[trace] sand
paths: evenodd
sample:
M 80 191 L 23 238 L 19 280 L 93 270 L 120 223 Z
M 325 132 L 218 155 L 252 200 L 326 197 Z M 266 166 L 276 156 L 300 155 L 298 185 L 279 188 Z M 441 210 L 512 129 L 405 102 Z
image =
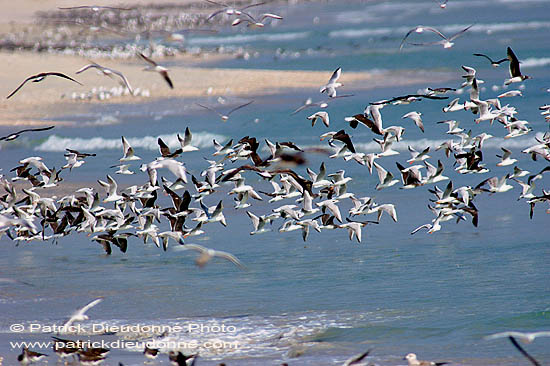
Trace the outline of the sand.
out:
M 92 104 L 105 103 L 142 103 L 164 98 L 180 98 L 216 96 L 234 96 L 250 98 L 260 95 L 280 93 L 299 89 L 318 94 L 319 87 L 328 81 L 332 71 L 292 71 L 245 69 L 224 69 L 207 66 L 222 57 L 234 56 L 206 53 L 198 55 L 180 55 L 164 59 L 156 59 L 160 63 L 170 60 L 170 75 L 176 88 L 170 89 L 158 73 L 142 71 L 146 63 L 137 57 L 132 59 L 94 59 L 93 61 L 121 72 L 127 77 L 133 88 L 148 91 L 149 97 L 125 95 L 104 100 L 93 98 L 89 100 L 75 100 L 74 95 L 82 95 L 100 87 L 111 88 L 118 86 L 118 82 L 91 69 L 77 76 L 74 72 L 89 62 L 86 58 L 71 55 L 22 51 L 11 52 L 3 51 L 0 55 L 0 62 L 8 72 L 3 73 L 0 85 L 0 125 L 26 126 L 33 125 L 48 125 L 62 116 L 86 112 Z M 58 7 L 81 5 L 73 0 L 20 0 L 5 4 L 0 15 L 0 33 L 10 29 L 21 29 L 32 24 L 36 11 L 54 10 Z M 349 72 L 344 70 L 340 81 L 344 83 L 347 90 L 369 89 L 384 86 L 413 84 L 426 81 L 426 75 L 398 72 L 383 74 L 373 74 L 366 72 Z M 28 83 L 9 100 L 4 98 L 29 76 L 45 71 L 56 71 L 64 73 L 81 82 L 82 86 L 68 80 L 52 76 L 39 83 Z M 122 3 L 106 0 L 98 0 L 93 4 L 114 6 L 123 4 L 130 7 L 148 1 L 137 1 Z M 196 2 L 192 0 L 184 0 L 177 4 Z M 60 122 L 55 124 L 71 125 L 70 121 Z M 434 74 L 429 78 L 434 81 Z M 446 78 L 440 75 L 441 80 Z

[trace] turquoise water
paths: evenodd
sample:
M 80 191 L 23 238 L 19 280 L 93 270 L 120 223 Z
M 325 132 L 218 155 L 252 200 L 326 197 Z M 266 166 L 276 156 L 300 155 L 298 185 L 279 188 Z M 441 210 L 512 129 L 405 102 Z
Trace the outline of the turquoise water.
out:
M 343 168 L 352 179 L 347 188 L 358 196 L 372 196 L 377 203 L 395 203 L 399 221 L 395 223 L 385 215 L 379 224 L 363 228 L 363 243 L 350 242 L 344 230 L 313 232 L 304 244 L 299 232 L 277 233 L 280 223 L 273 224 L 273 232 L 250 237 L 252 226 L 244 211 L 232 209 L 232 198 L 224 198 L 228 228 L 209 223 L 206 234 L 187 241 L 234 253 L 250 269 L 245 273 L 220 260 L 200 270 L 193 265 L 194 254 L 171 247 L 165 252 L 131 237 L 127 254 L 102 255 L 101 247 L 82 234 L 71 235 L 58 241 L 15 244 L 4 236 L 1 240 L 0 277 L 15 279 L 31 284 L 0 282 L 1 336 L 0 354 L 13 361 L 20 350 L 10 348 L 9 340 L 49 340 L 49 333 L 13 334 L 8 327 L 15 323 L 61 324 L 71 312 L 100 296 L 105 300 L 90 311 L 88 325 L 99 323 L 109 326 L 151 324 L 175 327 L 192 323 L 210 327 L 221 324 L 234 327 L 236 332 L 170 332 L 167 340 L 204 342 L 219 339 L 240 344 L 238 349 L 201 349 L 204 365 L 215 365 L 221 360 L 237 365 L 279 364 L 283 361 L 296 365 L 337 365 L 353 354 L 373 348 L 372 363 L 398 365 L 405 354 L 415 351 L 420 357 L 471 365 L 510 365 L 527 364 L 506 340 L 484 341 L 486 335 L 506 330 L 536 331 L 550 329 L 549 218 L 543 206 L 536 208 L 534 218 L 529 220 L 529 205 L 518 199 L 519 187 L 502 194 L 476 196 L 475 203 L 481 213 L 478 229 L 468 222 L 443 224 L 442 231 L 429 235 L 422 231 L 411 237 L 410 231 L 433 219 L 427 205 L 431 196 L 426 187 L 402 191 L 398 185 L 376 192 L 377 177 L 358 164 L 308 153 L 308 166 L 315 170 L 324 160 L 330 173 Z M 398 87 L 341 89 L 356 96 L 332 102 L 329 108 L 332 130 L 346 128 L 360 151 L 376 151 L 370 130 L 348 128 L 342 118 L 362 111 L 368 102 L 438 86 L 457 86 L 462 83 L 460 65 L 474 66 L 484 81 L 483 100 L 502 93 L 491 89 L 507 77 L 506 65 L 494 70 L 486 61 L 470 55 L 475 51 L 503 57 L 509 44 L 523 63 L 522 70 L 535 78 L 524 83 L 523 97 L 507 99 L 534 130 L 531 134 L 504 142 L 505 131 L 497 123 L 475 125 L 470 112 L 441 113 L 448 101 L 427 101 L 406 106 L 386 106 L 382 111 L 385 125 L 401 124 L 407 128 L 399 156 L 378 160 L 397 176 L 395 162 L 408 160 L 407 143 L 418 149 L 446 140 L 445 127 L 434 122 L 452 117 L 477 134 L 485 130 L 496 136 L 484 145 L 484 162 L 492 171 L 484 175 L 457 175 L 452 168 L 453 160 L 433 150 L 431 162 L 441 158 L 455 186 L 476 184 L 491 176 L 504 176 L 510 169 L 495 167 L 502 143 L 511 148 L 521 167 L 535 173 L 549 164 L 543 161 L 534 162 L 519 152 L 534 143 L 534 135 L 549 130 L 537 107 L 549 102 L 550 72 L 549 22 L 545 20 L 549 4 L 543 1 L 450 1 L 446 10 L 440 10 L 434 1 L 402 2 L 348 2 L 310 3 L 277 9 L 286 17 L 276 28 L 191 38 L 189 45 L 207 47 L 221 42 L 259 53 L 257 57 L 227 61 L 211 66 L 325 70 L 328 76 L 337 67 L 349 70 L 428 72 L 433 68 L 445 74 L 447 81 Z M 64 164 L 62 152 L 66 146 L 99 153 L 65 178 L 65 182 L 86 186 L 112 172 L 106 166 L 116 163 L 121 154 L 118 144 L 121 134 L 127 137 L 145 163 L 157 155 L 156 135 L 172 141 L 189 126 L 200 149 L 182 157 L 189 171 L 196 175 L 208 165 L 201 157 L 212 154 L 211 138 L 223 141 L 248 135 L 273 141 L 290 139 L 300 146 L 319 146 L 318 135 L 329 130 L 317 124 L 313 130 L 305 118 L 313 109 L 289 116 L 307 96 L 322 99 L 317 90 L 299 90 L 277 95 L 254 97 L 255 103 L 233 115 L 225 125 L 192 103 L 215 103 L 215 99 L 168 100 L 136 105 L 94 106 L 89 113 L 65 118 L 82 121 L 82 127 L 55 129 L 55 135 L 43 140 L 21 139 L 22 143 L 2 150 L 4 173 L 24 157 L 38 155 L 54 167 Z M 457 40 L 453 48 L 407 46 L 400 54 L 397 47 L 404 32 L 419 23 L 450 30 L 475 23 L 473 29 Z M 132 348 L 114 351 L 107 364 L 142 364 L 142 356 Z M 550 359 L 547 337 L 525 346 L 542 364 Z M 401 115 L 415 109 L 423 113 L 427 133 L 423 134 Z M 146 180 L 142 172 L 130 177 L 115 177 L 121 187 Z M 276 205 L 253 201 L 252 212 L 266 215 Z M 246 181 L 269 192 L 270 186 L 249 173 Z M 204 199 L 209 206 L 224 197 L 223 193 Z M 548 185 L 548 176 L 537 182 L 537 192 Z M 229 98 L 234 104 L 246 100 Z M 342 213 L 351 205 L 343 202 Z M 169 204 L 163 195 L 158 202 Z

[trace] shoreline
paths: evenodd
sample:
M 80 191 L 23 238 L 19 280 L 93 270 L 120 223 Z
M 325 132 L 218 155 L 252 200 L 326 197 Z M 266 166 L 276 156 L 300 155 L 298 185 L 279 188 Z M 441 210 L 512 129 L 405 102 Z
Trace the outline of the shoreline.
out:
M 46 70 L 63 72 L 81 82 L 83 87 L 62 78 L 50 77 L 40 83 L 36 84 L 29 82 L 22 89 L 7 101 L 3 96 L 0 105 L 3 117 L 0 121 L 0 126 L 33 126 L 50 124 L 57 118 L 80 112 L 85 112 L 92 106 L 96 106 L 102 103 L 111 104 L 132 104 L 174 98 L 193 98 L 218 96 L 249 97 L 280 94 L 295 90 L 316 90 L 331 76 L 329 71 L 300 71 L 255 69 L 232 69 L 189 66 L 171 66 L 168 73 L 174 82 L 175 88 L 171 90 L 159 74 L 143 71 L 143 64 L 135 60 L 96 60 L 100 64 L 120 71 L 127 77 L 134 89 L 149 93 L 149 97 L 127 95 L 101 100 L 96 96 L 88 100 L 73 100 L 72 96 L 81 96 L 104 87 L 107 91 L 118 86 L 116 81 L 99 74 L 93 70 L 77 75 L 73 73 L 89 61 L 82 57 L 53 54 L 39 54 L 27 52 L 18 52 L 12 53 L 0 52 L 0 62 L 10 69 L 10 73 L 4 76 L 4 82 L 0 87 L 0 96 L 7 95 L 27 77 Z M 448 73 L 430 74 L 430 78 L 422 73 L 404 70 L 375 74 L 368 72 L 348 72 L 344 70 L 341 79 L 348 90 L 367 90 L 376 88 L 415 85 L 434 80 L 443 81 L 451 77 Z M 170 60 L 187 65 L 195 57 L 177 56 Z M 60 125 L 72 125 L 70 121 L 54 121 Z

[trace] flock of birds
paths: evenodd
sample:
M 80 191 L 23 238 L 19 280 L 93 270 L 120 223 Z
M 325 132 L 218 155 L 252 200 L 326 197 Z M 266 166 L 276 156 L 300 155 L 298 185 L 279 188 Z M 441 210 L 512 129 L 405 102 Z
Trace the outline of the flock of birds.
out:
M 14 177 L 0 176 L 0 183 L 6 193 L 0 197 L 0 233 L 17 242 L 54 240 L 75 233 L 86 233 L 110 255 L 114 246 L 124 253 L 128 250 L 128 238 L 135 237 L 166 251 L 171 240 L 182 248 L 198 252 L 196 263 L 201 268 L 215 258 L 225 259 L 244 271 L 247 267 L 233 254 L 185 242 L 191 237 L 203 235 L 209 224 L 226 226 L 224 197 L 233 197 L 235 210 L 245 210 L 252 224 L 251 236 L 274 230 L 274 222 L 280 222 L 279 232 L 300 231 L 305 242 L 311 230 L 345 230 L 351 240 L 362 241 L 362 230 L 368 224 L 379 224 L 384 215 L 398 222 L 395 204 L 375 202 L 372 197 L 358 197 L 346 188 L 352 179 L 341 170 L 328 174 L 324 161 L 317 172 L 307 167 L 307 176 L 298 173 L 307 163 L 307 154 L 325 154 L 330 159 L 353 161 L 366 167 L 371 175 L 375 169 L 379 181 L 374 189 L 381 190 L 401 183 L 401 188 L 410 189 L 430 185 L 433 196 L 429 206 L 434 215 L 432 221 L 412 230 L 411 235 L 425 229 L 430 234 L 442 229 L 443 222 L 469 220 L 477 227 L 479 214 L 474 201 L 479 194 L 505 192 L 513 188 L 509 181 L 517 182 L 522 191 L 520 198 L 529 204 L 531 218 L 537 204 L 550 203 L 550 191 L 536 192 L 535 184 L 550 168 L 549 164 L 533 174 L 515 165 L 504 177 L 494 176 L 481 180 L 477 185 L 455 187 L 445 172 L 443 161 L 429 162 L 430 146 L 419 152 L 409 146 L 410 157 L 405 163 L 395 163 L 401 179 L 396 179 L 388 167 L 381 165 L 384 157 L 400 154 L 391 145 L 403 139 L 407 125 L 384 126 L 381 110 L 391 105 L 408 104 L 426 99 L 441 100 L 456 88 L 428 88 L 424 94 L 410 94 L 370 103 L 364 111 L 345 118 L 351 129 L 368 128 L 381 148 L 375 152 L 361 152 L 356 149 L 351 136 L 343 129 L 324 133 L 318 137 L 329 145 L 315 148 L 301 148 L 291 141 L 263 141 L 269 154 L 263 156 L 262 140 L 244 135 L 235 144 L 233 139 L 224 143 L 213 140 L 214 151 L 207 160 L 208 166 L 197 174 L 189 173 L 180 157 L 199 148 L 193 146 L 191 131 L 187 127 L 183 136 L 177 135 L 180 146 L 173 150 L 159 137 L 159 157 L 140 165 L 139 169 L 148 175 L 144 181 L 121 190 L 111 174 L 97 182 L 105 189 L 103 193 L 91 187 L 82 187 L 61 197 L 43 195 L 41 190 L 62 185 L 63 177 L 97 155 L 68 148 L 64 155 L 67 162 L 58 170 L 47 165 L 41 157 L 29 157 L 19 161 L 20 165 L 13 167 Z M 465 73 L 460 88 L 469 88 L 469 99 L 462 101 L 458 97 L 443 108 L 443 112 L 472 111 L 475 124 L 497 122 L 506 132 L 505 139 L 515 138 L 532 132 L 529 123 L 516 117 L 516 108 L 500 101 L 522 95 L 521 90 L 510 90 L 493 99 L 481 99 L 479 85 L 483 83 L 473 67 L 461 66 Z M 493 136 L 485 132 L 475 136 L 460 127 L 455 119 L 436 122 L 448 126 L 449 139 L 435 149 L 454 159 L 454 170 L 460 174 L 487 174 L 490 170 L 483 162 L 483 143 Z M 318 103 L 309 99 L 291 114 L 313 107 L 320 109 L 306 118 L 314 128 L 317 121 L 330 128 L 330 114 L 325 110 L 333 99 L 352 96 L 338 94 L 342 69 L 337 68 L 327 83 L 318 90 L 329 98 Z M 470 26 L 451 36 L 446 36 L 433 27 L 416 26 L 406 34 L 399 46 L 436 44 L 449 48 Z M 250 14 L 249 9 L 266 3 L 258 3 L 239 8 L 207 0 L 203 0 L 220 7 L 208 19 L 224 14 L 234 18 L 231 25 L 245 23 L 250 27 L 262 27 L 265 19 L 283 19 L 274 13 Z M 53 349 L 63 360 L 76 355 L 82 365 L 95 365 L 105 360 L 108 350 L 60 346 Z M 137 174 L 135 163 L 141 160 L 126 138 L 121 136 L 122 156 L 111 168 L 119 175 Z M 510 77 L 503 82 L 508 85 L 525 81 L 530 77 L 521 73 L 519 60 L 509 46 L 506 57 L 495 61 L 485 54 L 473 54 L 488 60 L 495 67 L 508 61 Z M 537 143 L 521 151 L 535 160 L 550 161 L 550 133 L 536 138 Z M 92 62 L 78 70 L 77 74 L 93 68 L 106 76 L 117 78 L 132 95 L 133 90 L 127 78 L 120 72 Z M 145 70 L 159 73 L 170 88 L 175 88 L 167 69 L 142 53 L 136 54 L 149 65 Z M 45 72 L 27 77 L 7 98 L 11 98 L 28 82 L 40 82 L 48 76 L 56 76 L 81 84 L 73 78 L 60 72 Z M 533 340 L 537 335 L 502 333 L 488 338 L 507 337 L 535 366 L 539 363 L 520 347 L 515 338 Z M 442 40 L 429 43 L 407 42 L 409 35 L 425 31 L 436 33 Z M 194 365 L 198 357 L 171 351 L 169 358 L 173 365 Z M 41 360 L 45 355 L 24 348 L 18 359 L 24 365 Z M 425 127 L 421 112 L 412 111 L 402 116 L 406 123 L 412 122 L 424 133 Z M 0 141 L 12 141 L 24 133 L 48 131 L 56 126 L 25 129 L 0 137 Z M 211 107 L 199 104 L 203 108 L 219 115 L 222 121 L 228 121 L 232 113 L 253 103 L 249 101 L 223 113 Z M 511 167 L 518 161 L 508 149 L 503 148 L 498 167 Z M 251 200 L 268 201 L 272 206 L 270 212 L 263 215 L 253 212 Z M 443 365 L 447 362 L 419 361 L 414 353 L 405 356 L 409 366 Z M 247 182 L 248 173 L 258 175 L 273 191 L 266 191 Z M 86 320 L 85 312 L 102 300 L 98 299 L 78 311 L 66 324 Z M 363 364 L 370 351 L 347 360 L 345 365 Z M 114 10 L 123 11 L 128 9 L 96 6 L 85 6 L 91 11 Z M 145 348 L 144 355 L 150 359 L 157 358 L 159 350 Z M 540 106 L 542 115 L 550 122 L 550 105 Z M 170 204 L 162 203 L 162 194 L 170 197 Z M 71 341 L 55 337 L 55 342 L 66 344 Z M 158 173 L 170 171 L 170 180 Z M 345 211 L 341 206 L 348 201 L 351 207 Z M 443 190 L 435 184 L 448 181 Z M 448 3 L 438 1 L 443 9 Z M 358 218 L 372 216 L 372 220 Z

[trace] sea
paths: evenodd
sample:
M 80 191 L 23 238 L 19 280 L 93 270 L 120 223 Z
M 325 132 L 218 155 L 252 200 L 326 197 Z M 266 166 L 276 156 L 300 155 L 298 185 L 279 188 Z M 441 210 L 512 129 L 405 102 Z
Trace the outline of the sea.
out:
M 235 210 L 230 183 L 203 201 L 210 207 L 223 200 L 228 227 L 213 222 L 204 226 L 205 234 L 184 241 L 232 253 L 248 268 L 244 272 L 226 260 L 215 259 L 202 269 L 194 265 L 197 253 L 171 241 L 167 251 L 131 236 L 126 254 L 114 249 L 109 257 L 89 235 L 74 233 L 54 241 L 13 242 L 5 235 L 0 238 L 0 353 L 4 365 L 14 365 L 25 341 L 30 349 L 50 355 L 36 364 L 56 364 L 51 336 L 88 341 L 111 348 L 105 365 L 142 365 L 144 343 L 163 352 L 152 364 L 167 364 L 170 349 L 200 356 L 195 364 L 204 365 L 340 365 L 354 355 L 371 350 L 366 362 L 376 365 L 407 365 L 403 357 L 412 351 L 420 358 L 460 365 L 526 365 L 530 363 L 505 338 L 486 340 L 487 335 L 505 331 L 537 332 L 550 329 L 550 217 L 547 204 L 536 204 L 533 217 L 516 181 L 509 192 L 477 195 L 473 202 L 479 210 L 479 225 L 475 228 L 469 220 L 444 222 L 439 232 L 410 232 L 435 218 L 430 209 L 433 185 L 404 190 L 401 183 L 377 192 L 378 176 L 356 162 L 330 158 L 325 154 L 305 152 L 306 164 L 295 170 L 306 177 L 306 167 L 317 172 L 322 161 L 330 174 L 342 169 L 351 179 L 346 188 L 358 197 L 370 196 L 377 204 L 392 203 L 397 209 L 398 222 L 383 214 L 379 223 L 364 226 L 362 241 L 349 240 L 346 229 L 313 231 L 304 242 L 300 231 L 280 233 L 281 220 L 273 222 L 268 233 L 249 235 L 253 228 L 246 210 L 263 216 L 288 200 L 277 203 L 250 200 L 250 208 Z M 198 150 L 178 158 L 196 178 L 214 156 L 213 139 L 221 143 L 251 135 L 259 139 L 261 156 L 269 155 L 264 141 L 291 141 L 303 148 L 329 147 L 320 134 L 345 129 L 360 152 L 378 152 L 373 133 L 362 126 L 352 130 L 343 118 L 362 112 L 368 103 L 438 87 L 456 88 L 446 100 L 425 100 L 406 105 L 387 105 L 381 111 L 384 124 L 405 126 L 403 140 L 393 146 L 401 154 L 376 160 L 399 179 L 396 161 L 407 166 L 408 146 L 420 150 L 430 146 L 431 164 L 441 161 L 454 186 L 475 186 L 490 177 L 504 177 L 513 167 L 497 167 L 502 146 L 510 150 L 518 165 L 535 175 L 549 163 L 521 152 L 550 130 L 538 107 L 550 103 L 550 3 L 546 0 L 449 0 L 444 10 L 436 0 L 393 1 L 288 2 L 263 8 L 283 16 L 283 21 L 268 21 L 263 29 L 224 27 L 220 33 L 188 35 L 186 47 L 206 50 L 218 47 L 241 49 L 246 56 L 202 63 L 202 67 L 222 68 L 326 71 L 326 77 L 318 80 L 321 87 L 336 68 L 342 67 L 342 81 L 348 71 L 365 71 L 382 78 L 400 75 L 404 83 L 342 86 L 337 92 L 354 96 L 329 101 L 330 129 L 319 122 L 313 128 L 306 117 L 319 109 L 312 108 L 290 115 L 310 96 L 315 102 L 327 98 L 316 88 L 279 90 L 249 97 L 238 96 L 156 99 L 131 104 L 93 103 L 83 112 L 61 111 L 47 120 L 79 122 L 43 133 L 28 134 L 1 146 L 1 173 L 11 178 L 9 170 L 25 157 L 40 155 L 48 166 L 62 167 L 65 148 L 97 153 L 82 166 L 62 174 L 66 187 L 98 187 L 97 181 L 111 174 L 122 188 L 148 181 L 139 166 L 158 157 L 158 136 L 174 148 L 178 144 L 176 136 L 189 127 Z M 471 111 L 443 113 L 442 109 L 453 99 L 468 100 L 469 88 L 460 89 L 464 65 L 476 68 L 482 99 L 493 98 L 507 90 L 520 89 L 523 95 L 501 101 L 517 108 L 517 118 L 528 121 L 532 131 L 522 137 L 503 139 L 507 132 L 499 122 L 475 124 Z M 484 132 L 494 135 L 483 144 L 483 162 L 490 171 L 484 174 L 459 174 L 453 169 L 454 158 L 434 149 L 450 138 L 440 120 L 454 119 L 474 136 Z M 399 45 L 406 32 L 418 25 L 433 26 L 447 36 L 474 25 L 454 42 L 454 47 Z M 521 71 L 533 79 L 503 87 L 508 71 L 507 62 L 496 68 L 475 53 L 484 53 L 495 59 L 506 58 L 506 47 L 511 47 L 521 62 Z M 130 164 L 136 175 L 116 176 L 114 166 L 122 155 L 120 136 L 125 136 L 142 160 Z M 62 334 L 58 329 L 72 313 L 98 297 L 104 300 L 87 311 L 89 319 L 79 323 L 79 334 Z M 523 347 L 542 364 L 550 363 L 550 338 L 539 338 Z M 233 113 L 226 123 L 194 103 L 208 104 L 224 111 L 252 99 L 254 103 Z M 271 185 L 253 173 L 246 172 L 246 182 L 263 191 L 271 191 Z M 420 111 L 426 128 L 424 134 L 403 114 Z M 411 34 L 409 41 L 418 43 L 439 41 L 437 34 Z M 535 195 L 550 187 L 548 174 L 535 182 Z M 169 197 L 159 193 L 159 205 L 170 206 Z M 352 201 L 347 200 L 339 205 L 345 217 Z M 420 75 L 426 82 L 409 83 L 406 78 Z M 226 167 L 239 167 L 243 161 L 226 162 Z M 0 134 L 12 133 L 13 127 L 1 127 Z M 158 171 L 165 178 L 175 180 L 169 171 Z M 375 214 L 357 218 L 377 220 Z M 167 66 L 179 64 L 167 58 Z M 443 191 L 446 181 L 436 184 Z M 168 230 L 165 220 L 158 227 Z

